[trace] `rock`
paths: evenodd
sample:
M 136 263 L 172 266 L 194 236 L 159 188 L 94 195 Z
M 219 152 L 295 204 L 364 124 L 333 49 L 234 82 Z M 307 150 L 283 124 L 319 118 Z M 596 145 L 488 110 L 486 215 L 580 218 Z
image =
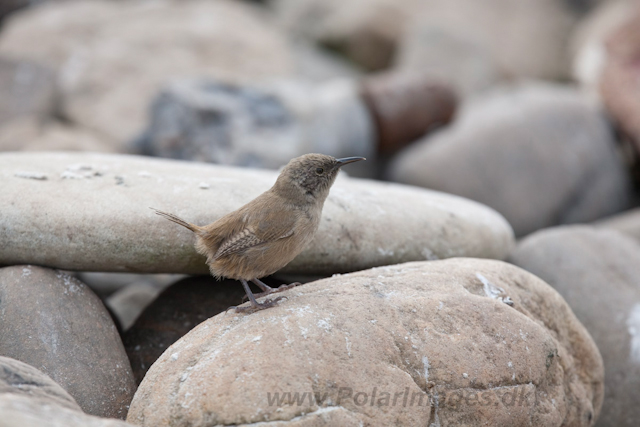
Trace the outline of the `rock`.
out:
M 304 35 L 343 52 L 351 59 L 368 69 L 379 69 L 389 67 L 407 28 L 414 26 L 429 31 L 441 32 L 456 44 L 459 39 L 465 46 L 470 42 L 488 51 L 495 63 L 509 75 L 551 79 L 567 77 L 569 73 L 567 42 L 572 29 L 588 8 L 587 1 L 549 1 L 527 0 L 519 1 L 516 7 L 511 0 L 496 0 L 479 2 L 474 0 L 278 0 L 273 2 L 274 9 L 285 26 L 295 33 Z M 463 60 L 464 65 L 474 61 L 470 58 Z M 432 53 L 443 54 L 442 50 L 436 49 Z M 474 55 L 474 48 L 466 51 Z
M 168 348 L 147 373 L 132 402 L 127 421 L 143 426 L 167 425 L 171 420 L 172 426 L 238 425 L 262 422 L 266 426 L 372 425 L 377 426 L 453 425 L 500 425 L 593 426 L 600 410 L 603 391 L 603 362 L 593 341 L 559 294 L 535 276 L 503 262 L 472 259 L 440 260 L 377 268 L 309 283 L 286 292 L 287 300 L 272 308 L 249 315 L 218 315 L 204 322 Z M 288 399 L 296 393 L 299 403 Z
M 8 122 L 20 117 L 34 117 L 42 120 L 52 115 L 55 107 L 55 75 L 52 70 L 29 61 L 22 61 L 0 56 L 0 126 L 4 126 Z
M 394 62 L 395 67 L 403 71 L 416 72 L 432 76 L 451 85 L 464 98 L 470 97 L 486 90 L 502 81 L 504 76 L 488 47 L 482 45 L 472 38 L 465 38 L 459 34 L 440 29 L 434 26 L 426 26 L 418 22 L 404 30 Z
M 196 224 L 207 224 L 248 202 L 272 186 L 276 178 L 275 172 L 129 156 L 100 154 L 0 153 L 0 234 L 0 264 L 34 263 L 72 270 L 202 274 L 209 274 L 203 259 L 193 248 L 194 238 L 190 232 L 157 216 L 149 207 L 171 211 Z M 325 204 L 319 231 L 310 246 L 282 271 L 293 274 L 324 275 L 410 261 L 460 256 L 505 258 L 513 243 L 512 230 L 505 220 L 493 210 L 474 202 L 450 195 L 393 184 L 343 177 L 338 178 Z
M 76 274 L 77 278 L 89 286 L 102 299 L 106 299 L 118 291 L 136 283 L 144 283 L 158 289 L 163 290 L 170 285 L 183 278 L 185 275 L 171 274 L 158 274 L 154 275 L 148 274 L 118 273 L 84 272 L 80 272 Z
M 621 213 L 604 219 L 591 225 L 598 227 L 615 230 L 627 235 L 635 239 L 640 242 L 640 207 L 632 210 Z
M 556 85 L 544 84 L 524 84 L 513 88 L 498 90 L 467 103 L 452 126 L 405 149 L 391 164 L 389 174 L 393 180 L 456 194 L 484 203 L 500 212 L 512 225 L 517 236 L 522 236 L 541 228 L 559 224 L 591 221 L 619 212 L 629 206 L 632 190 L 628 171 L 617 150 L 616 142 L 607 122 L 599 110 L 575 90 Z
M 213 80 L 180 80 L 166 88 L 153 102 L 150 125 L 137 143 L 138 152 L 146 155 L 252 167 L 278 168 L 293 158 L 311 152 L 320 152 L 338 157 L 364 156 L 372 161 L 376 153 L 374 127 L 372 119 L 358 92 L 358 85 L 348 80 L 340 79 L 318 84 L 289 80 L 262 85 L 233 85 Z M 364 163 L 356 171 L 370 171 L 375 163 Z
M 22 361 L 36 367 L 49 376 L 69 393 L 86 413 L 97 415 L 123 418 L 126 414 L 127 407 L 135 389 L 130 367 L 118 333 L 108 313 L 98 298 L 80 281 L 64 273 L 39 267 L 22 265 L 0 269 L 0 354 Z
M 452 118 L 457 106 L 457 97 L 452 88 L 431 78 L 416 74 L 392 72 L 379 74 L 363 80 L 362 85 L 362 96 L 375 120 L 378 145 L 378 151 L 384 155 L 390 155 L 428 133 L 432 129 L 448 123 Z
M 0 151 L 73 151 L 114 152 L 119 148 L 107 139 L 80 127 L 61 123 L 57 121 L 49 121 L 45 123 L 34 117 L 27 117 L 14 120 L 0 128 Z
M 224 312 L 231 306 L 240 305 L 245 294 L 239 282 L 231 280 L 217 281 L 210 276 L 200 276 L 187 278 L 176 283 L 167 289 L 147 307 L 133 325 L 123 336 L 123 341 L 138 385 L 150 367 L 167 348 L 196 326 L 207 319 L 219 313 Z M 271 286 L 278 286 L 271 283 L 266 281 Z
M 143 128 L 148 103 L 159 88 L 174 77 L 202 76 L 236 82 L 243 82 L 293 75 L 294 67 L 286 38 L 256 7 L 240 2 L 227 0 L 211 1 L 206 0 L 141 2 L 137 1 L 118 2 L 102 0 L 89 2 L 76 0 L 48 3 L 13 16 L 6 24 L 0 37 L 0 54 L 30 59 L 56 68 L 60 73 L 59 83 L 63 98 L 63 114 L 68 120 L 122 144 L 137 135 Z
M 605 393 L 602 411 L 598 426 L 635 426 L 640 415 L 638 403 L 640 399 L 640 245 L 635 241 L 614 231 L 594 229 L 590 227 L 574 226 L 546 230 L 533 234 L 522 241 L 510 257 L 510 261 L 540 277 L 554 287 L 566 300 L 577 317 L 590 333 L 601 352 L 605 370 Z
M 636 0 L 607 0 L 601 2 L 576 28 L 571 37 L 572 72 L 573 78 L 581 84 L 582 88 L 586 90 L 590 96 L 598 97 L 598 87 L 602 72 L 607 57 L 605 42 L 608 35 L 623 23 L 633 11 Z
M 101 418 L 85 414 L 79 411 L 73 410 L 55 405 L 43 404 L 32 398 L 16 395 L 0 396 L 0 412 L 2 415 L 2 427 L 60 427 L 134 427 L 133 425 L 119 420 L 113 419 Z
M 67 408 L 73 410 L 82 411 L 75 400 L 61 387 L 49 377 L 37 369 L 27 364 L 11 358 L 0 356 L 0 401 L 8 395 L 28 397 L 33 401 L 42 404 L 55 405 Z
M 634 4 L 635 9 L 627 17 L 625 23 L 612 32 L 606 40 L 607 52 L 607 60 L 603 70 L 600 82 L 600 89 L 603 100 L 609 112 L 620 126 L 623 132 L 633 143 L 637 157 L 640 157 L 640 69 L 638 65 L 640 58 L 640 5 Z
M 144 280 L 136 281 L 117 291 L 108 298 L 105 302 L 106 306 L 112 311 L 117 318 L 123 331 L 128 330 L 143 310 L 162 292 L 163 288 L 150 281 Z

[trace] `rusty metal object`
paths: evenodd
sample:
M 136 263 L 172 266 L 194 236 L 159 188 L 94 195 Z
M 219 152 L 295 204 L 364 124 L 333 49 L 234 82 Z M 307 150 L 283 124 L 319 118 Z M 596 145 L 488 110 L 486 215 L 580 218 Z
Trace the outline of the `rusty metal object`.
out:
M 455 113 L 457 102 L 457 96 L 451 87 L 428 76 L 395 72 L 390 72 L 373 76 L 366 79 L 362 82 L 361 94 L 373 117 L 377 127 L 378 141 L 378 152 L 383 155 L 390 155 L 423 136 L 431 129 L 449 122 Z

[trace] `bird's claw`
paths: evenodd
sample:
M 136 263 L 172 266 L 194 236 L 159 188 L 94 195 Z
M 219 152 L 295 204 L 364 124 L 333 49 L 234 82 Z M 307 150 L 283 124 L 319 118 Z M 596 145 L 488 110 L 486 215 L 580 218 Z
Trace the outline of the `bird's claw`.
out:
M 280 300 L 285 299 L 283 295 L 272 300 L 268 299 L 261 303 L 257 303 L 257 305 L 250 305 L 246 307 L 233 306 L 229 307 L 226 312 L 234 308 L 236 313 L 251 313 L 268 308 L 275 306 Z
M 277 288 L 268 288 L 271 289 L 260 293 L 258 293 L 254 294 L 255 298 L 260 298 L 269 295 L 273 293 L 281 292 L 300 285 L 302 284 L 299 282 L 295 282 L 287 285 L 285 284 L 281 285 Z M 245 302 L 248 300 L 248 295 L 244 295 L 242 301 Z

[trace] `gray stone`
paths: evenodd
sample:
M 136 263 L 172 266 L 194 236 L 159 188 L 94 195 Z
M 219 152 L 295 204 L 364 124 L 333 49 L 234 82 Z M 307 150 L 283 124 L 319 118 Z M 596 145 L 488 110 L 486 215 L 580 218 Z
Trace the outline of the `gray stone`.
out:
M 82 412 L 76 401 L 60 386 L 49 377 L 34 367 L 27 364 L 11 358 L 0 356 L 0 401 L 8 394 L 28 397 L 42 404 L 55 405 Z
M 176 77 L 201 76 L 236 82 L 245 82 L 292 75 L 294 71 L 288 40 L 259 9 L 247 3 L 228 0 L 156 1 L 73 1 L 50 2 L 16 15 L 7 21 L 0 36 L 0 54 L 11 55 L 46 64 L 59 71 L 58 83 L 63 99 L 63 114 L 68 120 L 121 144 L 121 148 L 141 131 L 145 124 L 147 106 L 161 86 Z
M 311 152 L 320 152 L 337 157 L 362 156 L 374 161 L 376 150 L 376 138 L 373 121 L 364 103 L 359 96 L 359 89 L 355 82 L 343 79 L 332 80 L 320 84 L 291 80 L 281 81 L 260 85 L 231 85 L 219 80 L 178 80 L 163 90 L 153 102 L 149 127 L 135 145 L 141 154 L 163 157 L 251 167 L 278 168 L 293 158 Z M 355 171 L 373 169 L 375 162 L 369 161 L 356 166 Z
M 236 306 L 242 303 L 245 293 L 237 281 L 232 280 L 216 281 L 212 276 L 199 276 L 186 278 L 176 283 L 167 289 L 144 310 L 131 328 L 123 334 L 123 341 L 138 385 L 151 366 L 166 349 L 196 326 L 211 317 L 225 311 L 231 306 Z M 273 283 L 269 278 L 264 280 L 269 286 L 276 287 L 283 283 Z
M 396 67 L 404 71 L 410 71 L 429 74 L 442 81 L 449 82 L 463 97 L 469 97 L 485 90 L 505 79 L 489 49 L 472 38 L 467 39 L 460 35 L 431 26 L 423 26 L 419 21 L 405 30 L 394 62 Z
M 414 426 L 418 425 L 561 426 L 592 426 L 599 414 L 603 392 L 603 362 L 592 339 L 559 294 L 540 279 L 512 265 L 493 260 L 453 259 L 393 265 L 330 278 L 299 286 L 282 294 L 288 299 L 271 308 L 248 315 L 221 314 L 207 320 L 169 347 L 149 370 L 133 398 L 127 421 L 143 426 L 169 425 L 194 427 L 220 425 L 309 426 Z
M 55 405 L 47 404 L 42 404 L 36 400 L 28 397 L 13 395 L 0 395 L 0 414 L 2 414 L 1 426 L 6 427 L 134 427 L 133 425 L 120 420 L 115 419 L 101 418 L 85 414 L 79 411 L 73 410 Z
M 593 226 L 601 228 L 616 230 L 631 237 L 640 242 L 640 208 L 631 210 L 603 219 L 592 224 Z
M 631 180 L 626 166 L 617 150 L 617 145 L 609 125 L 601 111 L 574 89 L 558 85 L 528 83 L 491 92 L 468 103 L 452 126 L 407 148 L 394 160 L 389 170 L 392 180 L 456 194 L 484 203 L 500 212 L 512 225 L 517 236 L 523 236 L 538 229 L 559 224 L 592 221 L 621 211 L 629 206 L 632 193 Z
M 568 38 L 574 26 L 588 9 L 589 0 L 561 1 L 519 0 L 516 4 L 511 0 L 273 0 L 273 6 L 282 23 L 295 34 L 300 34 L 344 52 L 351 59 L 368 69 L 381 69 L 391 65 L 405 30 L 412 25 L 444 33 L 455 39 L 470 40 L 487 50 L 497 65 L 509 75 L 551 79 L 565 78 L 569 76 Z
M 77 402 L 83 410 L 89 414 L 123 418 L 126 414 L 127 407 L 135 389 L 131 368 L 116 328 L 101 301 L 80 281 L 62 272 L 33 266 L 23 265 L 1 268 L 0 274 L 0 354 L 16 359 L 40 369 L 66 390 Z
M 605 390 L 602 411 L 598 426 L 636 426 L 640 417 L 640 309 L 640 244 L 616 231 L 598 230 L 583 226 L 572 226 L 544 230 L 523 239 L 510 257 L 510 261 L 540 277 L 551 285 L 562 295 L 593 338 L 601 352 L 605 370 Z
M 0 157 L 0 241 L 0 264 L 36 263 L 70 270 L 190 273 L 208 273 L 204 260 L 194 249 L 192 233 L 158 217 L 149 207 L 170 211 L 196 224 L 207 224 L 240 207 L 272 186 L 276 177 L 275 172 L 120 155 L 3 153 Z M 341 176 L 333 187 L 324 207 L 321 224 L 314 240 L 284 271 L 299 274 L 331 274 L 415 260 L 468 256 L 500 259 L 507 255 L 513 243 L 513 232 L 504 218 L 486 206 L 451 195 L 394 184 L 357 179 Z M 31 175 L 45 178 L 30 180 Z

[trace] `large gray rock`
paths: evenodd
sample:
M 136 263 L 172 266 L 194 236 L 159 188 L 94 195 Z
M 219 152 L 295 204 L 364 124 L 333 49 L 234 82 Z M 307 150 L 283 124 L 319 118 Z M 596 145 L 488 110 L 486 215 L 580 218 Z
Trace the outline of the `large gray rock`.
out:
M 47 64 L 59 71 L 59 84 L 63 98 L 63 115 L 71 121 L 123 144 L 143 129 L 148 104 L 162 84 L 175 77 L 202 76 L 237 82 L 244 82 L 290 75 L 295 71 L 286 37 L 254 7 L 245 3 L 230 0 L 144 1 L 75 0 L 49 3 L 17 14 L 7 21 L 0 38 L 0 53 L 20 57 Z
M 65 389 L 77 402 L 85 412 L 95 415 L 124 418 L 130 400 L 135 389 L 131 368 L 116 328 L 101 301 L 82 282 L 62 272 L 38 267 L 25 265 L 0 268 L 0 354 L 16 359 L 38 368 Z
M 149 126 L 136 144 L 140 153 L 146 155 L 233 165 L 276 169 L 293 158 L 311 152 L 322 152 L 337 158 L 359 156 L 374 160 L 376 152 L 376 137 L 373 120 L 360 96 L 358 85 L 345 79 L 335 79 L 321 84 L 295 80 L 285 80 L 258 85 L 233 85 L 217 80 L 188 79 L 177 81 L 163 89 L 153 102 Z M 369 161 L 354 166 L 356 170 L 372 170 L 376 162 Z
M 27 364 L 11 358 L 0 356 L 0 400 L 8 395 L 17 395 L 30 398 L 43 405 L 55 405 L 78 411 L 82 411 L 76 402 L 61 386 L 56 383 L 49 377 L 34 367 Z
M 510 257 L 510 261 L 540 277 L 555 288 L 566 300 L 578 318 L 590 333 L 601 352 L 605 370 L 605 390 L 602 411 L 598 426 L 637 426 L 640 418 L 640 310 L 640 243 L 614 231 L 595 229 L 583 226 L 574 226 L 544 230 L 529 236 L 521 242 Z
M 640 242 L 640 208 L 636 208 L 601 220 L 592 224 L 594 226 L 609 229 L 616 230 L 631 237 Z
M 144 426 L 262 425 L 267 426 L 414 426 L 418 425 L 561 426 L 593 426 L 600 410 L 603 391 L 603 362 L 591 338 L 559 294 L 535 276 L 504 262 L 472 259 L 452 259 L 383 267 L 308 283 L 283 293 L 288 299 L 277 306 L 249 315 L 220 314 L 204 322 L 167 349 L 146 374 L 131 404 L 128 421 Z
M 274 172 L 121 155 L 26 153 L 0 153 L 0 231 L 0 264 L 34 263 L 72 270 L 190 273 L 208 273 L 204 260 L 193 248 L 194 238 L 191 232 L 157 216 L 149 207 L 170 211 L 196 224 L 207 224 L 248 202 L 272 186 L 277 176 Z M 463 256 L 501 259 L 507 255 L 513 243 L 513 233 L 507 222 L 493 210 L 477 203 L 451 195 L 394 184 L 339 177 L 325 204 L 319 231 L 310 246 L 285 268 L 286 272 L 302 274 L 331 274 L 408 261 Z
M 343 51 L 353 60 L 370 69 L 380 69 L 390 65 L 406 27 L 413 25 L 443 33 L 448 37 L 469 41 L 487 51 L 495 61 L 508 75 L 556 79 L 568 76 L 569 66 L 567 43 L 572 28 L 588 8 L 589 0 L 568 1 L 550 0 L 520 0 L 516 3 L 510 0 L 273 0 L 273 5 L 282 22 L 293 31 Z M 430 54 L 443 55 L 445 60 L 450 54 L 432 49 Z
M 390 168 L 390 175 L 394 180 L 460 195 L 484 203 L 500 212 L 510 222 L 519 237 L 541 228 L 559 224 L 592 221 L 628 208 L 632 191 L 629 173 L 617 150 L 617 145 L 609 125 L 603 114 L 574 89 L 557 85 L 537 84 L 521 85 L 492 92 L 469 103 L 452 126 L 409 147 L 395 159 Z
M 3 427 L 134 427 L 133 425 L 120 420 L 114 419 L 102 418 L 85 414 L 80 411 L 73 410 L 55 405 L 47 404 L 42 404 L 36 400 L 24 396 L 10 395 L 4 396 L 0 395 L 0 414 L 2 414 L 2 419 L 0 423 Z

